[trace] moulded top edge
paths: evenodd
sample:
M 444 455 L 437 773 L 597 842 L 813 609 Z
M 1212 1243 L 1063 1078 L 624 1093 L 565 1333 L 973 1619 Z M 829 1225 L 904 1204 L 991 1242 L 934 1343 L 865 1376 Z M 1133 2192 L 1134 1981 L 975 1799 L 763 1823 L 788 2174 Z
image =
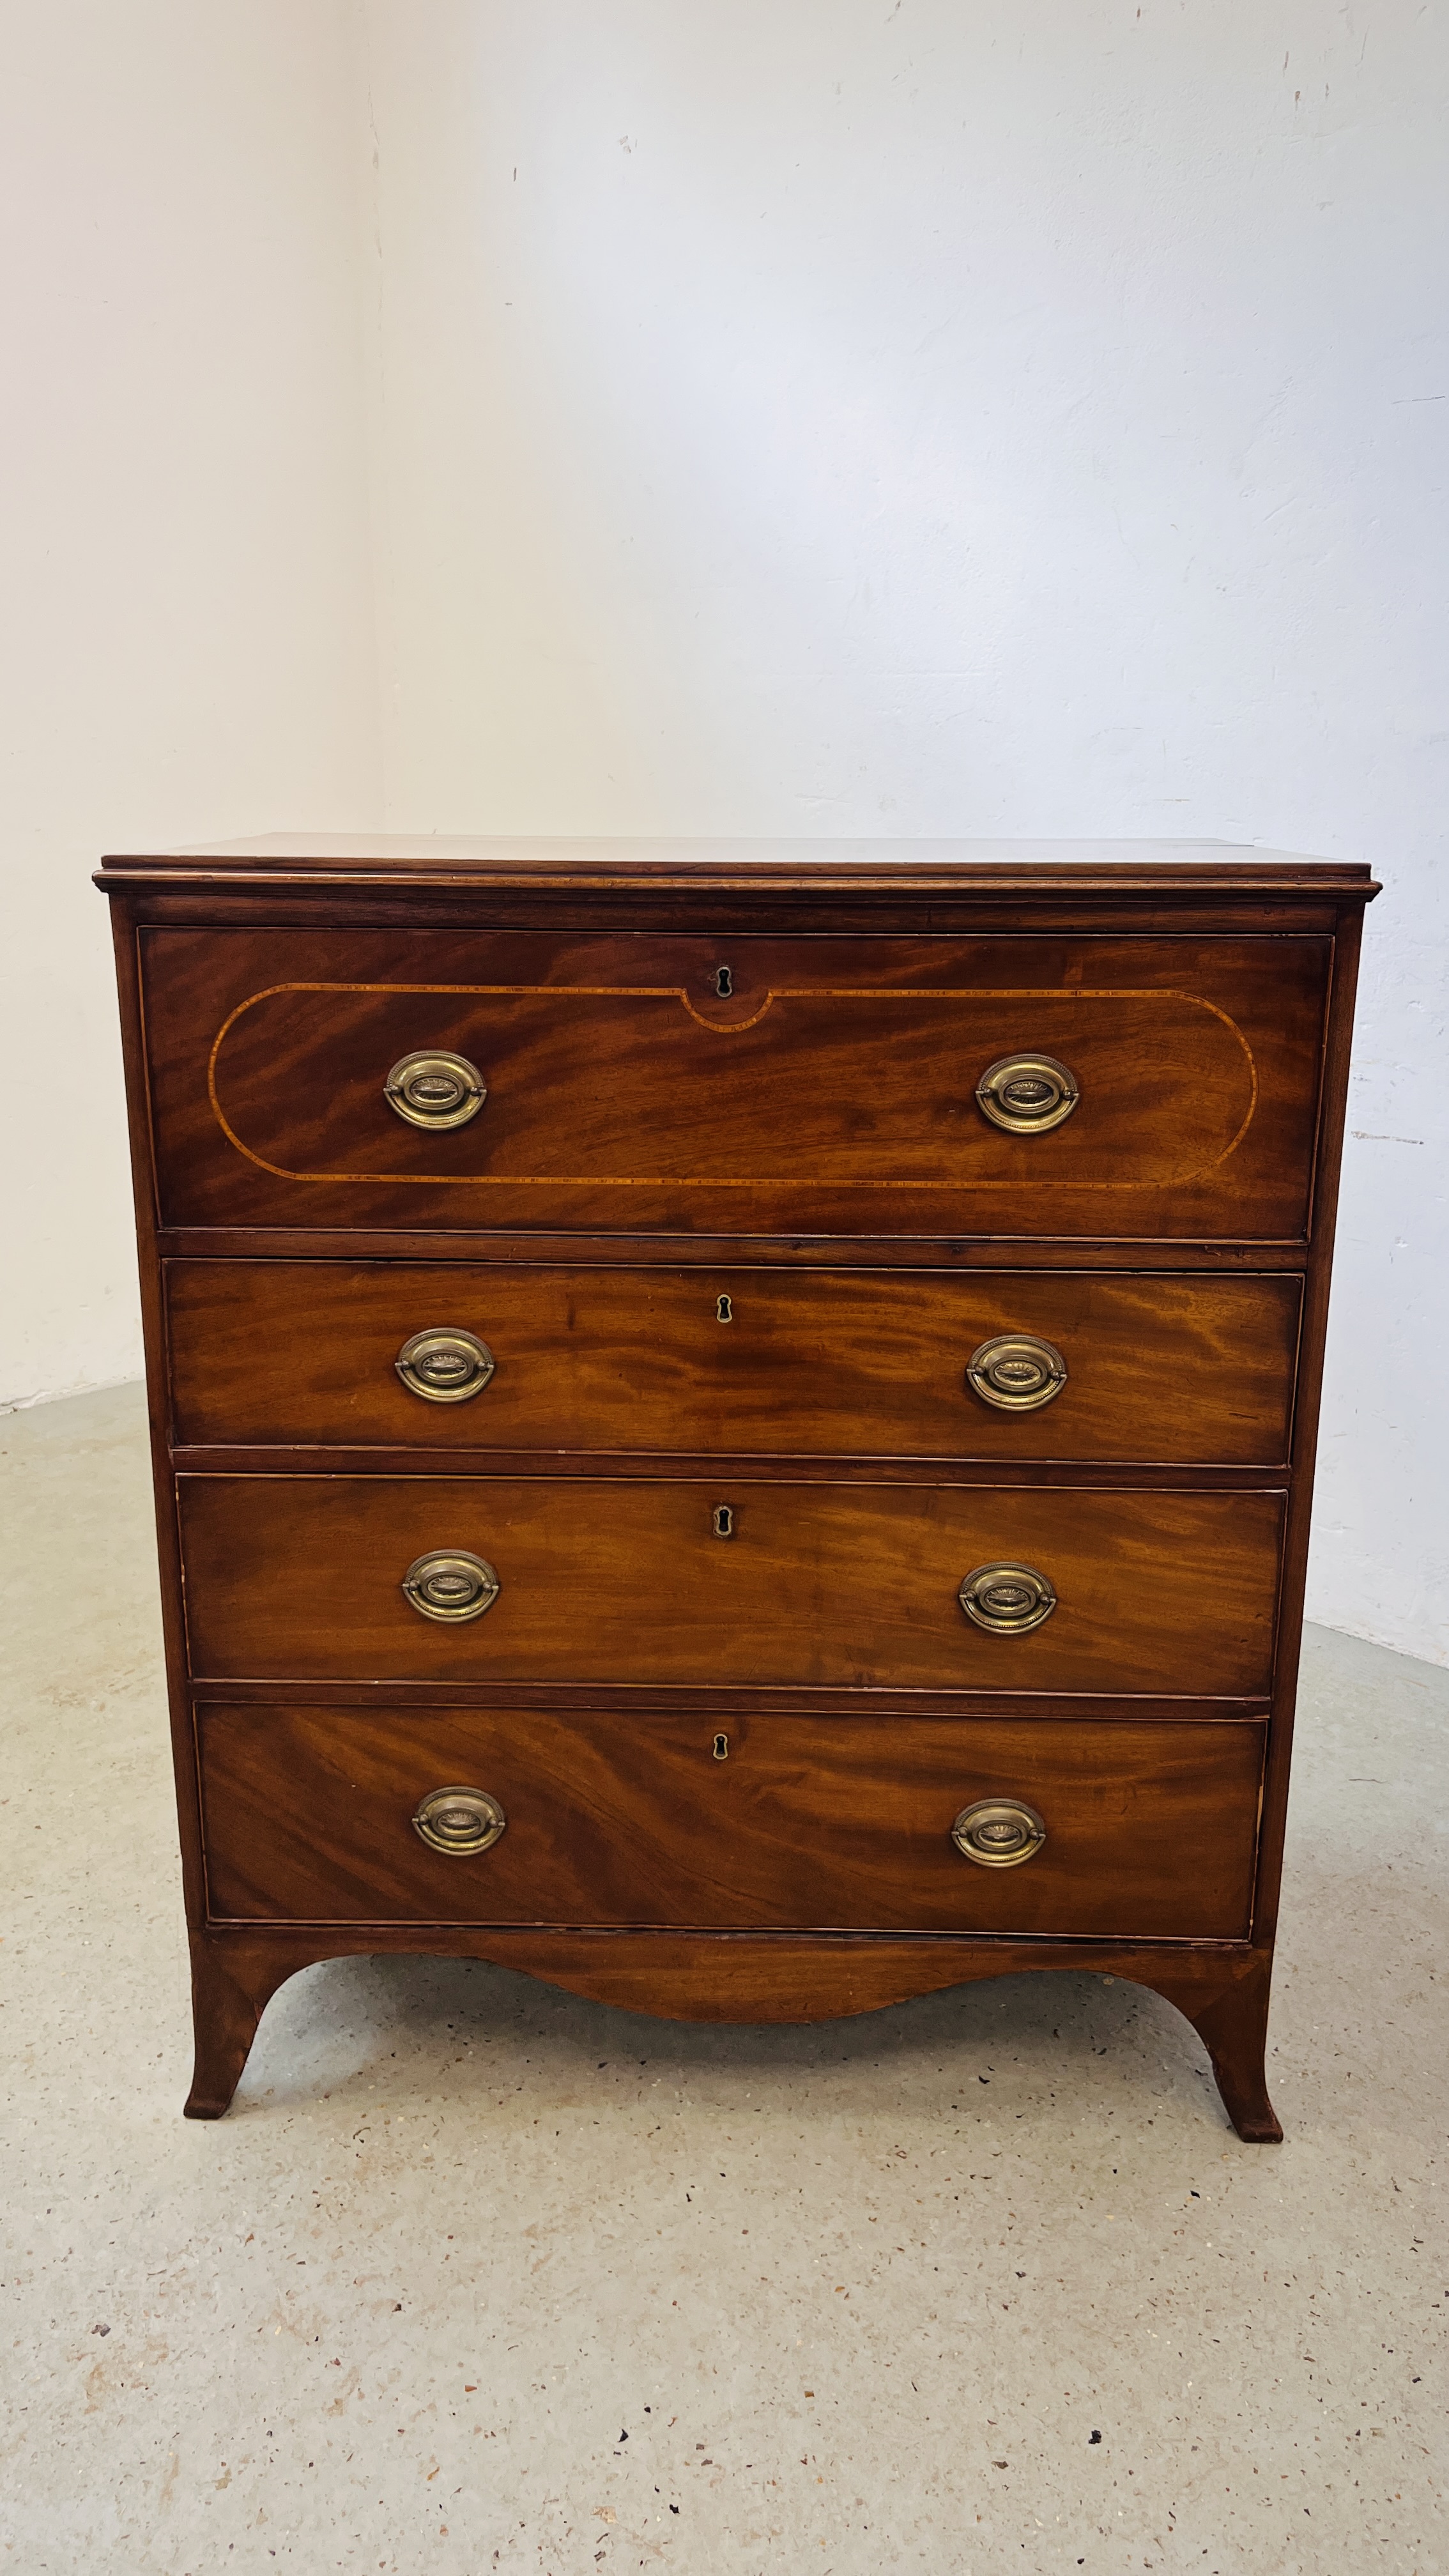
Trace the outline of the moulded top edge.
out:
M 247 883 L 462 886 L 540 890 L 770 892 L 798 895 L 988 892 L 1103 894 L 1231 891 L 1371 898 L 1378 890 L 1367 865 L 1218 842 L 985 840 L 702 840 L 271 834 L 245 841 L 106 857 L 96 881 L 108 889 L 134 883 L 226 887 Z

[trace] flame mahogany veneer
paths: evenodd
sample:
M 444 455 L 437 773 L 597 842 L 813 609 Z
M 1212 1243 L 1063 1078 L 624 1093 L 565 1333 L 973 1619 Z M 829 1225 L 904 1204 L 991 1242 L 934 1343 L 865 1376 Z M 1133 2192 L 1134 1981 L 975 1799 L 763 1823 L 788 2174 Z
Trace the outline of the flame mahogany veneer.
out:
M 626 2008 L 705 2020 L 814 2020 L 1021 1968 L 1090 1967 L 1153 1985 L 1196 2024 L 1241 2137 L 1278 2138 L 1263 2067 L 1338 1169 L 1365 869 L 1205 846 L 393 843 L 381 837 L 109 860 L 146 1321 L 163 1597 L 195 2009 L 194 2117 L 226 2110 L 269 1995 L 301 1965 L 356 1949 L 450 1952 L 497 1960 Z

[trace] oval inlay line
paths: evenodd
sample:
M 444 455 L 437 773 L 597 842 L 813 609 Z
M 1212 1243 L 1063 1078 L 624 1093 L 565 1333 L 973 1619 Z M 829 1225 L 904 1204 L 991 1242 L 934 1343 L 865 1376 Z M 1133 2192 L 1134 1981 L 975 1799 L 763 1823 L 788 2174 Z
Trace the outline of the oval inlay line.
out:
M 584 987 L 534 984 L 494 986 L 300 981 L 263 988 L 234 1007 L 217 1033 L 208 1062 L 207 1087 L 213 1114 L 232 1147 L 255 1166 L 280 1179 L 336 1185 L 540 1189 L 765 1190 L 953 1193 L 1042 1186 L 1013 1179 L 864 1179 L 845 1182 L 774 1176 L 657 1178 L 597 1173 L 525 1175 L 516 1174 L 299 1171 L 273 1163 L 248 1146 L 228 1121 L 217 1090 L 218 1059 L 229 1032 L 247 1012 L 275 996 L 293 994 L 417 994 L 498 998 L 659 999 L 677 1001 L 702 1028 L 724 1040 L 758 1025 L 777 1000 L 907 1002 L 920 1001 L 991 1002 L 1127 1000 L 1177 1004 L 1209 1014 L 1227 1029 L 1243 1053 L 1249 1080 L 1249 1103 L 1238 1128 L 1221 1152 L 1185 1173 L 1173 1174 L 1171 1186 L 1179 1187 L 1221 1167 L 1237 1149 L 1256 1114 L 1259 1088 L 1256 1061 L 1241 1029 L 1228 1013 L 1204 997 L 1172 988 L 854 988 L 805 987 L 772 989 L 751 1019 L 726 1024 L 701 1015 L 682 987 Z M 1158 1179 L 1087 1181 L 1053 1173 L 1050 1187 L 1102 1194 L 1159 1191 L 1169 1185 Z

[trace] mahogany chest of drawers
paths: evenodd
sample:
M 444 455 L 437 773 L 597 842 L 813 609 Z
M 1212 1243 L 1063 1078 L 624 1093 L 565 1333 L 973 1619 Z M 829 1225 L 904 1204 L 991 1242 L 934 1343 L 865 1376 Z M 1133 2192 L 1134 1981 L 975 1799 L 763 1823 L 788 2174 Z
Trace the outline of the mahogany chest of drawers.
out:
M 175 1756 L 195 1996 L 194 2116 L 225 2111 L 269 1995 L 300 1966 L 351 1951 L 417 1950 L 483 1956 L 633 2009 L 715 2020 L 811 2020 L 1025 1967 L 1101 1969 L 1157 1988 L 1197 2025 L 1240 2136 L 1277 2138 L 1263 2068 L 1334 1211 L 1365 869 L 1202 846 L 400 843 L 379 839 L 108 860 L 126 1052 Z

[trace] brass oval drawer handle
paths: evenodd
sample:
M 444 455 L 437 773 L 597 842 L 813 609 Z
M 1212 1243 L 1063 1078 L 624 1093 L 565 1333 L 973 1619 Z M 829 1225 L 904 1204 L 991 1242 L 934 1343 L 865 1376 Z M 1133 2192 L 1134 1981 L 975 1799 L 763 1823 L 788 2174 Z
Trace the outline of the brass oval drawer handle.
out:
M 487 1792 L 468 1787 L 440 1787 L 423 1798 L 411 1819 L 415 1831 L 430 1848 L 444 1853 L 463 1855 L 476 1854 L 493 1847 L 506 1829 L 506 1816 L 499 1802 Z
M 452 1129 L 469 1122 L 481 1109 L 488 1092 L 477 1067 L 461 1056 L 447 1051 L 423 1050 L 404 1055 L 389 1071 L 383 1091 L 390 1106 L 403 1121 L 423 1129 Z
M 414 1334 L 402 1347 L 393 1365 L 407 1390 L 430 1402 L 451 1404 L 465 1402 L 485 1388 L 497 1366 L 489 1348 L 478 1337 L 460 1328 L 430 1328 Z
M 1011 1332 L 987 1340 L 974 1351 L 966 1367 L 967 1382 L 979 1398 L 996 1408 L 1010 1410 L 1033 1410 L 1052 1402 L 1067 1381 L 1068 1369 L 1060 1349 L 1043 1338 Z
M 1044 1821 L 1032 1807 L 1017 1799 L 981 1799 L 961 1811 L 951 1829 L 951 1840 L 964 1857 L 986 1868 L 1011 1868 L 1032 1859 L 1041 1849 L 1047 1839 Z
M 420 1556 L 409 1567 L 400 1587 L 412 1607 L 425 1617 L 445 1623 L 462 1623 L 479 1617 L 491 1607 L 502 1588 L 494 1566 L 469 1551 L 443 1549 Z
M 1061 1124 L 1075 1110 L 1081 1090 L 1073 1073 L 1058 1060 L 1044 1054 L 1018 1053 L 995 1060 L 981 1076 L 974 1095 L 983 1114 L 997 1127 L 1016 1134 L 1043 1133 Z
M 1021 1635 L 1040 1626 L 1057 1607 L 1057 1596 L 1049 1579 L 1030 1565 L 1001 1561 L 980 1566 L 964 1577 L 958 1593 L 959 1606 L 974 1624 L 995 1634 Z

